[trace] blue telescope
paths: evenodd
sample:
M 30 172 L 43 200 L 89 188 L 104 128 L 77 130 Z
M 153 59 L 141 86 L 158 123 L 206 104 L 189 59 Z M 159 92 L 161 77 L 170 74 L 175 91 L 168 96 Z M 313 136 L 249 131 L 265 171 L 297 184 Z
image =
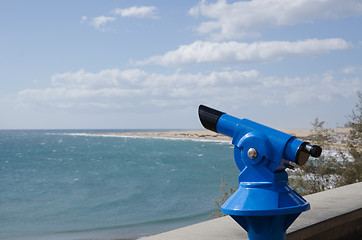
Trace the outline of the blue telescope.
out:
M 310 209 L 309 203 L 288 185 L 288 176 L 285 170 L 287 168 L 293 168 L 293 163 L 303 166 L 308 160 L 309 156 L 318 157 L 321 155 L 322 149 L 318 146 L 300 140 L 293 136 L 257 123 L 247 119 L 240 119 L 200 104 L 199 109 L 199 117 L 202 124 L 205 128 L 232 138 L 232 143 L 234 146 L 234 158 L 237 166 L 241 172 L 239 176 L 239 189 L 222 205 L 222 212 L 229 215 L 248 232 L 248 240 L 279 240 L 286 239 L 286 230 L 302 212 Z

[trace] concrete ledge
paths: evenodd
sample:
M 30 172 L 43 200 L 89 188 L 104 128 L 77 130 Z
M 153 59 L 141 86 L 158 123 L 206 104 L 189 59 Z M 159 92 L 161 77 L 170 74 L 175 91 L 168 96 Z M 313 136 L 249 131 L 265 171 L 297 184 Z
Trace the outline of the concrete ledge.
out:
M 362 182 L 334 189 L 327 191 L 305 196 L 305 198 L 311 205 L 311 210 L 301 214 L 301 215 L 292 225 L 287 232 L 287 240 L 318 239 L 357 239 L 362 238 Z
M 334 189 L 327 191 L 305 196 L 305 198 L 311 205 L 311 210 L 303 213 L 298 218 L 287 231 L 287 240 L 316 240 L 320 239 L 327 240 L 341 240 L 339 239 L 353 240 L 362 239 L 362 182 Z M 182 240 L 186 239 L 191 240 L 211 239 L 218 240 L 222 239 L 235 240 L 247 240 L 247 234 L 231 217 L 227 216 L 196 224 L 167 232 L 148 237 L 140 238 L 143 240 Z

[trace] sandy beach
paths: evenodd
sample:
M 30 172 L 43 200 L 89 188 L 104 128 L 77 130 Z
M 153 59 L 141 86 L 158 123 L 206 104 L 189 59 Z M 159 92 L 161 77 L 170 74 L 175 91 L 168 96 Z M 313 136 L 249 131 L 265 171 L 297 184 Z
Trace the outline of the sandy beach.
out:
M 141 137 L 177 138 L 203 139 L 208 139 L 212 140 L 215 139 L 228 140 L 232 139 L 227 136 L 207 130 L 177 130 L 173 131 L 153 131 L 147 132 L 149 131 L 137 132 L 124 132 L 106 133 L 102 133 L 102 135 L 128 136 Z M 311 130 L 307 129 L 280 129 L 280 131 L 290 134 L 299 138 L 306 138 L 311 134 Z M 338 134 L 348 134 L 348 128 L 338 128 L 333 131 Z
M 139 137 L 158 138 L 181 139 L 190 139 L 201 140 L 199 139 L 208 140 L 214 140 L 231 141 L 231 138 L 227 136 L 207 130 L 176 130 L 174 131 L 156 131 L 130 132 L 124 132 L 106 133 L 102 133 L 102 135 L 118 136 L 131 137 Z M 334 148 L 344 148 L 344 142 L 348 133 L 350 129 L 348 128 L 336 128 L 331 130 L 332 134 L 333 141 L 329 143 Z M 308 141 L 308 135 L 312 134 L 312 130 L 308 129 L 277 129 L 281 131 L 297 137 L 302 140 Z

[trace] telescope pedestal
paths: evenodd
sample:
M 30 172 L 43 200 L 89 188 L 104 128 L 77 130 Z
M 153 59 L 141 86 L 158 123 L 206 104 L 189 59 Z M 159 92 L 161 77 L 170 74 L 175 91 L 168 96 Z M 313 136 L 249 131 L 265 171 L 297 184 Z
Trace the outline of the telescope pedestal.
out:
M 286 230 L 294 221 L 301 213 L 297 213 L 295 214 L 284 215 L 264 216 L 237 216 L 231 215 L 232 218 L 248 232 L 248 240 L 286 240 Z
M 291 188 L 287 184 L 287 173 L 284 171 L 274 173 L 274 182 L 240 182 L 238 190 L 222 205 L 222 212 L 229 215 L 241 226 L 247 231 L 249 240 L 286 240 L 286 230 L 302 212 L 308 210 L 310 207 L 309 203 Z
M 200 121 L 205 128 L 228 136 L 233 138 L 235 163 L 241 172 L 239 176 L 239 189 L 222 205 L 222 212 L 232 216 L 248 233 L 249 240 L 284 240 L 286 237 L 286 230 L 299 215 L 301 212 L 309 210 L 310 206 L 308 202 L 296 192 L 288 186 L 288 176 L 284 168 L 293 168 L 293 162 L 301 166 L 305 164 L 310 156 L 317 157 L 321 155 L 322 149 L 318 146 L 300 140 L 293 136 L 246 119 L 240 119 L 200 104 L 199 109 Z

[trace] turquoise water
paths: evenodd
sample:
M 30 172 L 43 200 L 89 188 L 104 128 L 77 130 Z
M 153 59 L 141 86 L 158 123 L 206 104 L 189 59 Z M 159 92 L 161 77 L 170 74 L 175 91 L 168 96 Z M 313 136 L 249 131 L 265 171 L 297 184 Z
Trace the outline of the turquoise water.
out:
M 210 215 L 214 209 L 214 199 L 218 199 L 221 193 L 219 188 L 222 176 L 232 186 L 237 186 L 238 171 L 233 160 L 233 149 L 231 144 L 226 142 L 209 142 L 201 141 L 121 137 L 91 136 L 87 133 L 107 132 L 103 130 L 74 130 L 70 131 L 64 130 L 51 131 L 47 130 L 8 131 L 0 131 L 0 239 L 65 239 L 116 239 L 135 238 L 156 233 L 210 219 Z M 112 132 L 116 130 L 106 130 Z

